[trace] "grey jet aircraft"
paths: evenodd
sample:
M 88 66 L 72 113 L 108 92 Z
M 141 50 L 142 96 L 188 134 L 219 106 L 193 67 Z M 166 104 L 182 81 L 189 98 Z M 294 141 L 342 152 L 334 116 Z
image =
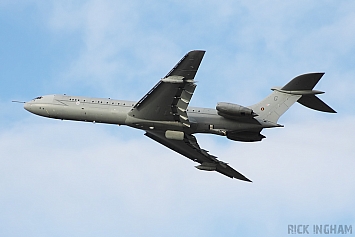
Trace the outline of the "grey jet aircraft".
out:
M 102 123 L 120 125 L 126 125 L 133 128 L 144 130 L 146 136 L 199 164 L 195 168 L 207 171 L 216 171 L 229 177 L 251 182 L 250 180 L 223 161 L 218 160 L 216 156 L 209 154 L 207 150 L 201 148 L 193 134 L 200 133 L 206 133 L 224 136 L 233 141 L 250 142 L 261 141 L 265 136 L 260 133 L 263 128 L 284 127 L 277 123 L 280 116 L 284 113 L 296 102 L 315 110 L 333 113 L 337 113 L 315 95 L 325 93 L 313 89 L 325 73 L 308 73 L 296 77 L 284 86 L 272 88 L 272 93 L 267 97 L 257 104 L 245 107 L 237 104 L 222 102 L 217 103 L 216 108 L 200 108 L 188 106 L 190 102 L 196 87 L 194 79 L 205 52 L 201 50 L 194 50 L 186 54 L 167 75 L 163 78 L 145 95 L 138 102 L 121 100 L 64 95 L 47 95 L 38 97 L 24 104 L 24 108 L 33 114 L 55 119 Z

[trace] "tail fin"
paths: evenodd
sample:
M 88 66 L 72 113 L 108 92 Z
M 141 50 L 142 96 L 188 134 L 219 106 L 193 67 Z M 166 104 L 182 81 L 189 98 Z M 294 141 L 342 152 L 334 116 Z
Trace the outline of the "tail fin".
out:
M 324 112 L 337 113 L 335 111 L 316 96 L 316 94 L 321 94 L 325 92 L 313 90 L 315 86 L 324 74 L 325 73 L 309 73 L 307 74 L 299 75 L 293 79 L 282 88 L 272 88 L 273 93 L 263 100 L 257 104 L 250 106 L 249 107 L 259 116 L 257 117 L 271 122 L 276 123 L 281 115 L 285 113 L 296 101 L 303 105 L 309 108 L 320 111 Z

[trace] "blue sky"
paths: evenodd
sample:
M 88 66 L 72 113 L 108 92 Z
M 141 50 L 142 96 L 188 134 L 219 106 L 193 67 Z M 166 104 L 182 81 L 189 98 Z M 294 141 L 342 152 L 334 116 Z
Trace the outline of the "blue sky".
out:
M 351 1 L 180 1 L 119 1 L 101 0 L 79 1 L 1 0 L 0 5 L 0 120 L 0 236 L 286 236 L 288 224 L 342 224 L 355 226 L 354 144 L 353 138 L 355 115 L 354 109 L 355 93 L 355 3 Z M 184 54 L 193 49 L 205 49 L 206 53 L 196 77 L 198 84 L 191 106 L 214 107 L 220 100 L 246 105 L 254 104 L 269 94 L 271 87 L 284 85 L 295 76 L 308 72 L 326 72 L 316 88 L 327 92 L 321 98 L 339 113 L 335 114 L 320 113 L 296 104 L 278 121 L 286 127 L 262 131 L 267 138 L 259 143 L 239 143 L 215 136 L 197 135 L 200 145 L 251 179 L 253 183 L 232 180 L 215 173 L 208 173 L 196 170 L 193 162 L 146 138 L 141 131 L 116 126 L 52 120 L 32 115 L 10 100 L 26 101 L 41 95 L 61 93 L 132 100 L 138 100 L 168 72 Z

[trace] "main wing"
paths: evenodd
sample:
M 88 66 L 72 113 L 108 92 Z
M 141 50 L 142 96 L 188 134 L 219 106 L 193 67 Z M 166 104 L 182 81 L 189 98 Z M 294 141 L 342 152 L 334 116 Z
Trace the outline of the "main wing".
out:
M 183 140 L 175 140 L 167 139 L 163 131 L 146 131 L 145 135 L 152 139 L 173 150 L 183 155 L 192 160 L 201 164 L 195 167 L 201 170 L 216 171 L 231 178 L 239 179 L 245 181 L 252 182 L 250 180 L 237 171 L 232 168 L 228 164 L 218 160 L 215 156 L 208 154 L 208 151 L 201 149 L 197 142 L 196 138 L 192 135 L 185 133 Z
M 194 82 L 194 78 L 204 55 L 206 51 L 198 50 L 194 50 L 186 54 L 169 73 L 156 84 L 142 99 L 138 101 L 129 113 L 129 116 L 141 119 L 155 121 L 173 121 L 181 123 L 186 127 L 190 127 L 190 123 L 186 111 L 195 89 L 196 85 Z
M 194 79 L 205 52 L 201 50 L 194 50 L 186 54 L 167 75 L 163 78 L 140 100 L 136 103 L 128 115 L 138 119 L 152 121 L 165 121 L 181 123 L 184 127 L 190 127 L 190 123 L 186 111 L 195 89 L 196 85 Z M 205 150 L 200 148 L 195 137 L 193 135 L 185 133 L 183 140 L 177 140 L 167 139 L 165 135 L 165 131 L 155 130 L 150 130 L 145 133 L 146 136 L 183 155 L 192 160 L 201 164 L 195 167 L 202 170 L 216 171 L 229 177 L 251 182 L 250 180 L 223 162 L 218 160 L 215 156 L 211 155 Z

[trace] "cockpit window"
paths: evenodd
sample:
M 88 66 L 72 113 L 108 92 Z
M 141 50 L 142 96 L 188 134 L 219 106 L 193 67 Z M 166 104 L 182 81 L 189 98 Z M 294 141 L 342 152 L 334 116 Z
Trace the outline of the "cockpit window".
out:
M 44 97 L 40 96 L 35 98 L 32 100 L 41 99 Z

